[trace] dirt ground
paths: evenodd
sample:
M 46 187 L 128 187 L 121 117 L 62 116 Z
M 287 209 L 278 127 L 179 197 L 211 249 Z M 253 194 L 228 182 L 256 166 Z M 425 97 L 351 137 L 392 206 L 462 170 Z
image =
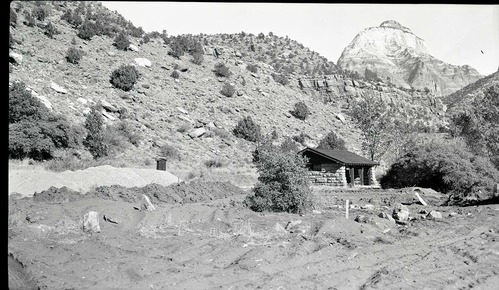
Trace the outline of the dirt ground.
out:
M 11 195 L 9 199 L 9 283 L 19 285 L 35 282 L 42 289 L 203 289 L 212 288 L 235 289 L 463 289 L 495 289 L 499 283 L 499 205 L 495 204 L 460 208 L 439 206 L 445 198 L 438 193 L 423 189 L 417 192 L 429 204 L 425 207 L 417 202 L 413 189 L 395 190 L 333 190 L 326 188 L 314 188 L 319 206 L 313 212 L 302 215 L 282 213 L 255 213 L 244 207 L 242 201 L 246 193 L 231 184 L 219 182 L 194 182 L 167 186 L 151 185 L 143 188 L 99 187 L 85 195 L 66 189 L 53 188 L 38 194 L 34 198 Z M 379 217 L 380 213 L 392 214 L 393 208 L 401 203 L 407 204 L 412 219 L 404 225 Z M 101 232 L 96 233 L 82 232 L 83 216 L 90 211 L 98 211 Z M 140 198 L 142 194 L 148 195 L 155 207 L 155 211 L 140 210 Z M 436 220 L 425 218 L 431 210 L 438 210 L 443 217 Z M 347 198 L 351 204 L 349 219 L 345 218 L 345 202 Z

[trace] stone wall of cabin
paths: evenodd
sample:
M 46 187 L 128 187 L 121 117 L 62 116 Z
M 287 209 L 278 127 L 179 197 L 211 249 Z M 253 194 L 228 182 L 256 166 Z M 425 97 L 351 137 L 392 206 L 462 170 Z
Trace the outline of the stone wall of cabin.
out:
M 346 186 L 345 167 L 337 164 L 321 164 L 321 171 L 315 170 L 309 171 L 308 174 L 309 179 L 313 185 L 317 185 L 340 186 Z

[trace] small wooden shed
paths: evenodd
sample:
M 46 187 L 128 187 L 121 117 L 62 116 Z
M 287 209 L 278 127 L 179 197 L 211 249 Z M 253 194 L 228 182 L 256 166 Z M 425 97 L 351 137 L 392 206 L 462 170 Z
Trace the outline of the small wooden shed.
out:
M 297 153 L 308 158 L 307 166 L 309 170 L 309 177 L 312 183 L 318 185 L 343 186 L 368 186 L 377 185 L 374 173 L 375 166 L 379 165 L 379 163 L 368 159 L 346 150 L 332 150 L 307 147 Z
M 156 159 L 157 163 L 157 170 L 161 170 L 166 171 L 166 163 L 167 159 L 164 157 L 159 157 Z

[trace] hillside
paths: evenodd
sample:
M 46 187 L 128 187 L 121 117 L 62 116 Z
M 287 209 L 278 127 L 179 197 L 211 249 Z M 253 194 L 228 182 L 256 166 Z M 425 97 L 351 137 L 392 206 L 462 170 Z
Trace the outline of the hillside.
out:
M 427 49 L 424 40 L 416 35 L 408 28 L 393 20 L 383 21 L 379 27 L 371 27 L 360 32 L 344 50 L 338 61 L 338 66 L 343 70 L 356 72 L 363 76 L 383 79 L 405 88 L 413 88 L 429 90 L 440 96 L 445 96 L 483 77 L 474 69 L 467 65 L 459 66 L 448 64 L 433 57 Z
M 126 121 L 135 133 L 140 134 L 140 139 L 135 145 L 129 144 L 103 163 L 111 165 L 155 168 L 155 158 L 161 154 L 161 146 L 168 145 L 178 150 L 180 156 L 168 160 L 167 169 L 184 180 L 203 175 L 218 179 L 232 180 L 235 174 L 242 185 L 250 185 L 255 179 L 255 170 L 251 161 L 255 143 L 234 137 L 232 130 L 240 119 L 249 115 L 260 125 L 264 134 L 277 133 L 276 143 L 302 133 L 310 137 L 302 144 L 313 146 L 331 130 L 345 140 L 348 149 L 366 156 L 361 147 L 361 133 L 349 115 L 349 108 L 366 96 L 379 96 L 394 112 L 393 118 L 409 122 L 418 122 L 428 131 L 434 131 L 445 125 L 445 109 L 440 99 L 430 92 L 400 88 L 382 81 L 370 81 L 341 71 L 334 64 L 296 41 L 270 34 L 253 35 L 242 32 L 238 34 L 196 35 L 181 36 L 202 44 L 203 55 L 201 64 L 194 64 L 192 55 L 186 53 L 178 57 L 173 56 L 176 37 L 139 37 L 141 30 L 96 2 L 58 2 L 42 4 L 33 2 L 11 2 L 17 17 L 16 25 L 11 25 L 11 34 L 15 41 L 11 48 L 9 82 L 22 81 L 54 112 L 62 113 L 74 124 L 82 125 L 93 104 L 99 102 L 106 104 L 103 112 L 107 126 Z M 92 23 L 104 17 L 100 24 L 110 36 L 121 26 L 128 31 L 133 49 L 119 50 L 113 44 L 115 38 L 104 34 L 85 39 L 78 37 L 80 26 L 76 27 L 60 17 L 78 9 L 83 10 Z M 115 88 L 110 82 L 110 74 L 122 65 L 134 64 L 140 75 L 138 81 L 129 92 Z M 303 122 L 288 113 L 298 101 L 304 101 L 312 114 Z M 68 63 L 65 58 L 68 48 L 73 46 L 83 51 L 83 57 L 78 64 Z M 29 15 L 42 6 L 50 12 L 44 21 L 35 20 L 36 25 L 29 26 Z M 227 77 L 216 76 L 214 66 L 221 61 L 233 73 Z M 230 98 L 220 92 L 226 81 L 234 86 L 236 93 Z M 215 169 L 207 168 L 204 162 L 218 160 L 224 166 Z M 59 32 L 50 37 L 45 34 L 49 23 Z M 178 79 L 171 76 L 174 71 L 180 74 Z M 215 48 L 221 54 L 217 57 L 213 52 Z M 258 67 L 255 73 L 248 67 Z

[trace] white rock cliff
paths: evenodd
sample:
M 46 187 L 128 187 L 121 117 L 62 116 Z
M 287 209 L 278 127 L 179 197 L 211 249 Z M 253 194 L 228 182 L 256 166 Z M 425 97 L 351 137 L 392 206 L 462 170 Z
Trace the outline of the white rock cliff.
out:
M 482 77 L 476 70 L 467 65 L 459 66 L 448 64 L 435 58 L 428 53 L 424 40 L 416 35 L 409 29 L 392 20 L 383 22 L 379 27 L 368 28 L 359 33 L 344 50 L 337 63 L 341 69 L 358 73 L 366 77 L 374 75 L 383 80 L 408 89 L 413 88 L 423 90 L 427 88 L 437 95 L 447 95 Z

